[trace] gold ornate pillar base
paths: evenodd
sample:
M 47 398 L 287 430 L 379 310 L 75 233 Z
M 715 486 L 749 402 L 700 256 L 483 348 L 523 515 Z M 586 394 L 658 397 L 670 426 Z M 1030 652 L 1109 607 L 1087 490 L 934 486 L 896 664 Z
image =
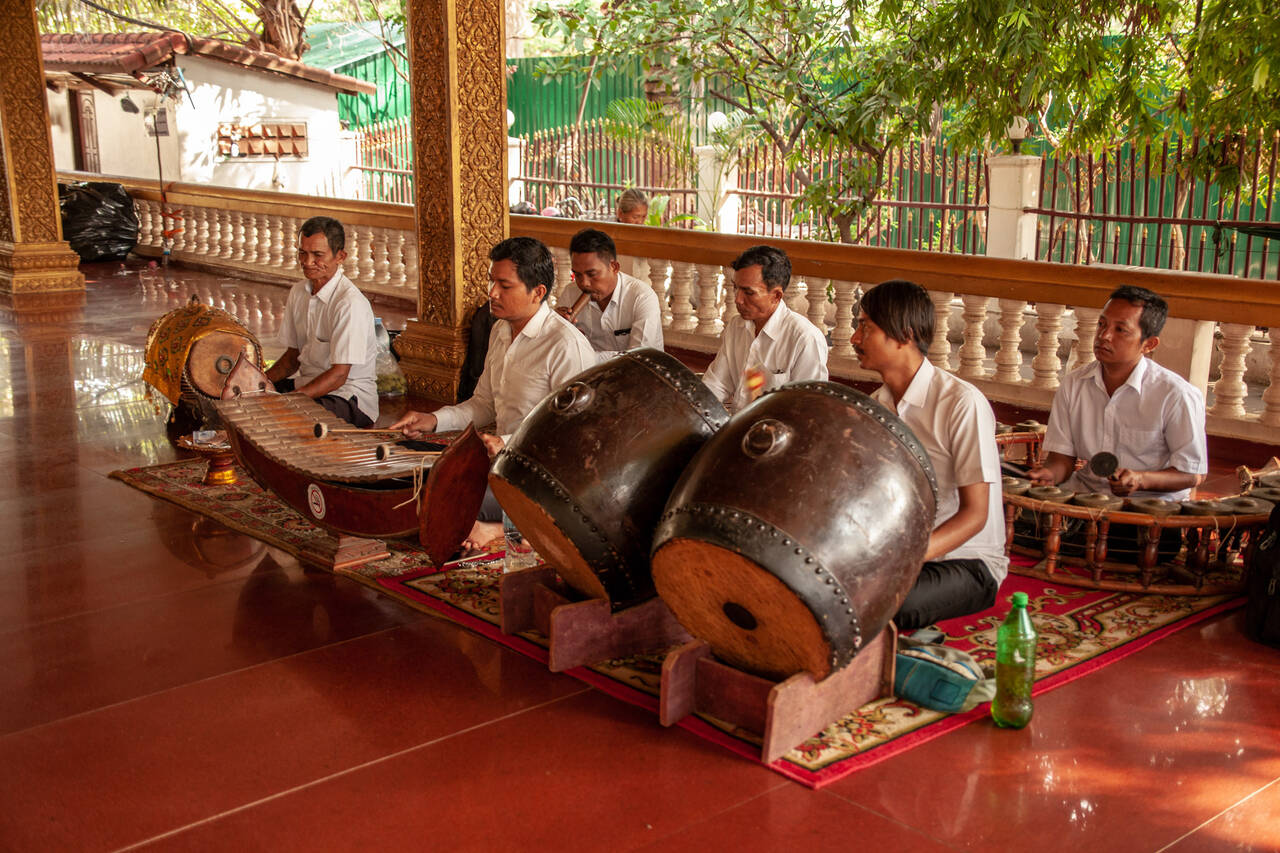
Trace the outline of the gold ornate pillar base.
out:
M 28 242 L 15 244 L 9 241 L 0 241 L 0 293 L 15 294 L 84 291 L 85 278 L 78 270 L 79 257 L 71 250 L 66 242 Z
M 460 329 L 450 328 L 412 319 L 407 322 L 405 330 L 396 338 L 395 347 L 400 357 L 399 367 L 405 374 L 409 389 L 414 395 L 449 404 L 455 402 L 461 373 L 461 366 L 466 357 L 467 345 L 467 331 Z

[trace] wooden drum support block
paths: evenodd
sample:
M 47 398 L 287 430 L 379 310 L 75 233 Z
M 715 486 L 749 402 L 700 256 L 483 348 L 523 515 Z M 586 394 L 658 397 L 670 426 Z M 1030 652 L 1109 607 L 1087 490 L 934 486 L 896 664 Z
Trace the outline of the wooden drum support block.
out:
M 778 682 L 738 670 L 713 658 L 709 644 L 697 639 L 668 655 L 663 664 L 660 694 L 660 722 L 669 727 L 692 713 L 705 714 L 762 736 L 761 760 L 768 765 L 839 718 L 878 698 L 892 694 L 895 671 L 896 631 L 891 622 L 846 666 L 818 682 L 805 671 Z
M 538 630 L 549 639 L 549 670 L 557 672 L 614 658 L 664 650 L 690 640 L 689 635 L 676 621 L 660 598 L 652 598 L 640 604 L 615 612 L 609 601 L 597 598 L 573 602 L 554 588 L 557 584 L 555 570 L 545 567 L 536 567 L 503 575 L 501 583 L 501 626 L 504 633 L 513 634 L 532 629 Z

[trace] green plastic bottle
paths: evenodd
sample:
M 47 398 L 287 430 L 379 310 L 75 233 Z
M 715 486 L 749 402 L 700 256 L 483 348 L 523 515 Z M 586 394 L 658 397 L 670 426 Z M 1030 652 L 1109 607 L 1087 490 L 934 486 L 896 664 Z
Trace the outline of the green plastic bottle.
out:
M 998 630 L 996 664 L 996 694 L 991 706 L 992 718 L 999 727 L 1023 729 L 1030 721 L 1033 713 L 1032 691 L 1034 677 L 1037 634 L 1027 611 L 1028 597 L 1025 592 L 1015 592 L 1012 596 L 1013 607 Z

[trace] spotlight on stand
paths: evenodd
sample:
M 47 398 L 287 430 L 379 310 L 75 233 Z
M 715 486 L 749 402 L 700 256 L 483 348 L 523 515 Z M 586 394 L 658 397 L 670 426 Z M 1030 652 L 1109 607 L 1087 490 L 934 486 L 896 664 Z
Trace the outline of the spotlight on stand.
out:
M 1012 147 L 1012 153 L 1017 156 L 1020 152 L 1020 148 L 1023 141 L 1027 136 L 1030 126 L 1028 120 L 1022 116 L 1015 116 L 1008 126 L 1006 131 Z

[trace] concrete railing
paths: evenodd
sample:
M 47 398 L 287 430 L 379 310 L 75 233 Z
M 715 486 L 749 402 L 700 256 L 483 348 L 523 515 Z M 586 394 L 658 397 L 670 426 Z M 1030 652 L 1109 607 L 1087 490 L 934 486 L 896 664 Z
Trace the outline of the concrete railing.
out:
M 854 380 L 876 380 L 876 374 L 861 367 L 849 342 L 861 289 L 888 278 L 908 278 L 931 290 L 938 317 L 929 360 L 974 382 L 992 400 L 1047 411 L 1064 370 L 1093 361 L 1092 344 L 1100 307 L 1114 288 L 1128 283 L 1153 289 L 1169 300 L 1172 320 L 1155 355 L 1209 393 L 1208 429 L 1213 434 L 1280 444 L 1280 347 L 1271 346 L 1267 330 L 1280 328 L 1280 289 L 1275 283 L 1225 276 L 1103 266 L 1086 266 L 772 239 L 792 257 L 794 277 L 788 289 L 787 303 L 825 331 L 831 342 L 829 369 L 833 376 Z M 139 253 L 159 255 L 172 228 L 172 258 L 216 270 L 280 283 L 299 280 L 293 251 L 299 222 L 321 211 L 348 225 L 348 275 L 366 292 L 417 299 L 417 259 L 412 206 L 174 184 L 165 189 L 170 216 L 164 215 L 156 182 L 122 179 L 135 201 L 141 224 Z M 731 260 L 758 239 L 745 236 L 512 215 L 510 233 L 543 239 L 557 259 L 554 300 L 570 281 L 568 246 L 572 235 L 585 226 L 604 227 L 614 237 L 625 265 L 651 285 L 661 303 L 667 345 L 711 354 L 718 348 L 721 331 L 733 311 Z M 66 173 L 64 179 L 104 178 Z

